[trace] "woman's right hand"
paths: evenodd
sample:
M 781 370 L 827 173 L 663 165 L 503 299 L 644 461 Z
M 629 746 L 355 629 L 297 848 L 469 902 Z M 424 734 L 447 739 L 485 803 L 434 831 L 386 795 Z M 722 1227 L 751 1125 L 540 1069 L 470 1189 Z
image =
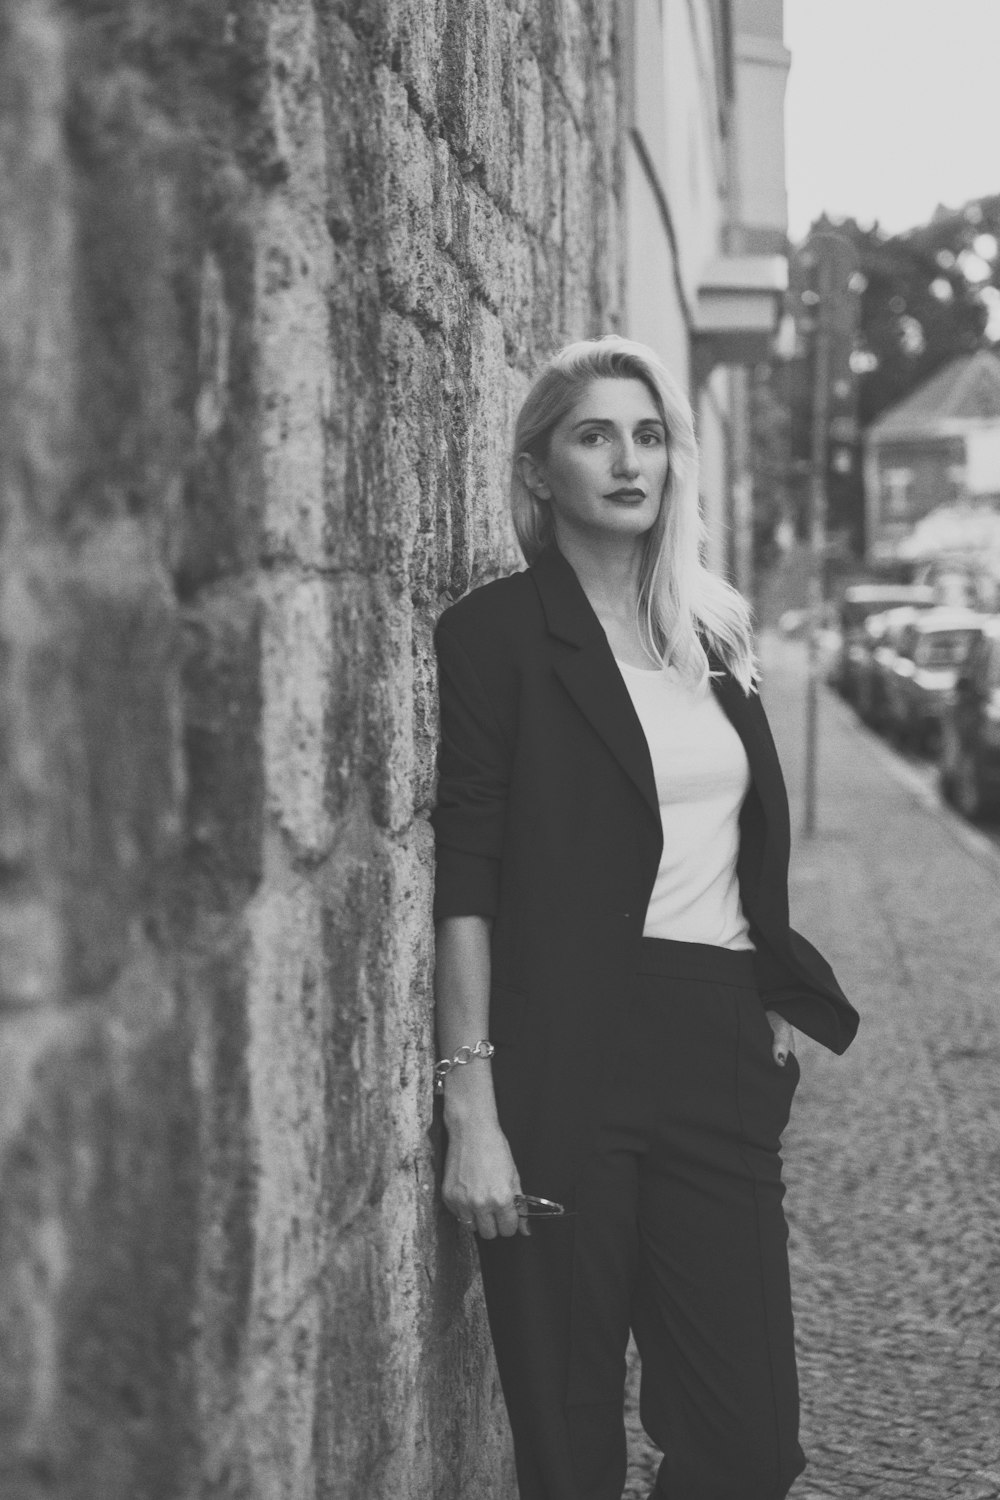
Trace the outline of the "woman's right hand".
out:
M 518 1233 L 531 1234 L 527 1219 L 518 1214 L 513 1198 L 521 1192 L 519 1176 L 506 1138 L 496 1121 L 471 1120 L 448 1126 L 448 1141 L 442 1195 L 447 1207 L 465 1227 L 474 1228 L 483 1238 L 510 1237 Z

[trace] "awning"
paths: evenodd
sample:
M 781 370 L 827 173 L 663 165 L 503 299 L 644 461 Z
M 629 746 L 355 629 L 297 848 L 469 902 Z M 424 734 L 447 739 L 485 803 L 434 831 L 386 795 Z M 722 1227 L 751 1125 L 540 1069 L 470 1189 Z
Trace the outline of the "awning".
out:
M 751 365 L 766 360 L 770 354 L 780 320 L 788 278 L 787 260 L 782 256 L 742 255 L 719 258 L 707 267 L 698 290 L 693 338 L 693 356 L 696 381 L 702 383 L 716 365 Z

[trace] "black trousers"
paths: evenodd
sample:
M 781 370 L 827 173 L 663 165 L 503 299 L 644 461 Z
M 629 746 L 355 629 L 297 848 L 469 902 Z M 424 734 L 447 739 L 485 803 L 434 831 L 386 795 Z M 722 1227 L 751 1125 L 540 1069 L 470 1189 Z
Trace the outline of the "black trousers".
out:
M 664 1500 L 782 1500 L 806 1464 L 798 1440 L 798 1398 L 779 1146 L 799 1072 L 794 1057 L 782 1069 L 771 1057 L 772 1032 L 755 988 L 751 955 L 702 945 L 643 939 L 640 983 L 611 1077 L 597 1151 L 585 1171 L 566 1219 L 534 1221 L 531 1236 L 479 1242 L 492 1336 L 513 1434 L 521 1500 L 620 1500 L 627 1471 L 623 1403 L 628 1335 L 632 1329 L 641 1354 L 641 1424 L 664 1454 L 654 1494 Z M 546 1196 L 544 1184 L 525 1184 L 525 1190 Z

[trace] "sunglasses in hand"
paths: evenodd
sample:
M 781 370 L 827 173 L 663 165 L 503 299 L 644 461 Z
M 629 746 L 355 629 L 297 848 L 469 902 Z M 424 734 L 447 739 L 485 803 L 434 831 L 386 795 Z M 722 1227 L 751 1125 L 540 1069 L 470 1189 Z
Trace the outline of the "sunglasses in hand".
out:
M 513 1200 L 515 1208 L 519 1216 L 523 1218 L 536 1219 L 572 1216 L 572 1211 L 567 1211 L 562 1204 L 540 1197 L 528 1194 L 516 1194 Z

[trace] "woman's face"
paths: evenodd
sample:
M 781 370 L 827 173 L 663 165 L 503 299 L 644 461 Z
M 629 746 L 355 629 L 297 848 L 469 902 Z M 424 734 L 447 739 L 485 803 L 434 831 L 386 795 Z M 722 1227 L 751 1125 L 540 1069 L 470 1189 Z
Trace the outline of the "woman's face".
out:
M 669 469 L 667 434 L 654 398 L 643 381 L 632 378 L 602 378 L 591 381 L 569 413 L 553 429 L 546 458 L 523 471 L 531 490 L 551 503 L 557 538 L 562 530 L 590 537 L 641 537 L 653 526 L 658 514 Z

